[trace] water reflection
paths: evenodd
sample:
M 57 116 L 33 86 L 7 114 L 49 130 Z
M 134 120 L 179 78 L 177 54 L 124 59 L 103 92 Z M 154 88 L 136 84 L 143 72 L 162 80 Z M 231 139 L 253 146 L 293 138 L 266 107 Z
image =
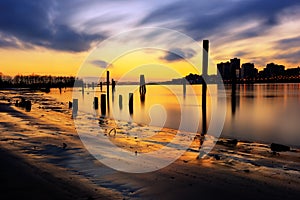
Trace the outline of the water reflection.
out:
M 300 142 L 299 132 L 300 128 L 299 117 L 300 119 L 300 84 L 278 84 L 274 86 L 274 84 L 257 84 L 253 85 L 237 85 L 236 96 L 231 99 L 232 87 L 225 85 L 225 91 L 218 91 L 218 101 L 221 105 L 227 95 L 229 101 L 227 101 L 227 111 L 225 124 L 222 133 L 223 137 L 232 137 L 238 139 L 280 143 L 299 146 Z M 196 92 L 199 102 L 193 102 L 189 97 L 191 91 L 187 88 L 185 100 L 183 97 L 183 92 L 182 85 L 174 86 L 170 86 L 175 93 L 175 95 L 161 86 L 156 86 L 152 85 L 147 87 L 147 93 L 144 98 L 148 100 L 143 101 L 138 91 L 134 94 L 133 108 L 134 114 L 131 118 L 135 121 L 142 124 L 148 124 L 152 121 L 149 116 L 149 109 L 155 104 L 159 104 L 163 106 L 167 114 L 167 119 L 164 126 L 176 129 L 180 123 L 181 110 L 180 109 L 180 101 L 183 101 L 184 109 L 192 114 L 190 119 L 193 119 L 193 112 L 199 112 L 200 108 L 202 85 L 193 85 L 192 88 Z M 115 95 L 120 99 L 114 103 L 110 97 L 110 104 L 112 112 L 108 114 L 106 108 L 102 103 L 102 96 L 100 101 L 101 107 L 101 114 L 110 117 L 118 116 L 120 120 L 128 120 L 130 117 L 129 109 L 127 108 L 129 101 L 128 91 L 132 91 L 140 86 L 118 86 Z M 79 111 L 91 109 L 94 96 L 101 94 L 99 86 L 93 95 L 81 96 L 82 92 L 80 87 L 74 94 L 74 98 L 78 99 Z M 60 95 L 59 90 L 54 89 L 48 94 L 68 104 L 72 99 L 72 92 L 68 90 Z M 209 96 L 207 96 L 207 110 L 208 120 L 211 113 Z M 203 133 L 202 126 L 203 120 L 200 121 L 198 133 Z M 176 95 L 182 97 L 178 100 Z M 103 99 L 107 99 L 106 94 Z
M 122 95 L 119 95 L 119 109 L 122 110 L 123 108 L 123 99 Z

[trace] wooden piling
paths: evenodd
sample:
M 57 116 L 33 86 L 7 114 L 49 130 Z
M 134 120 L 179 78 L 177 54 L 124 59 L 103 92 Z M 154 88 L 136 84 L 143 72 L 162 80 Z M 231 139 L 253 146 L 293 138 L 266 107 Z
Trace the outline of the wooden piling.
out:
M 73 108 L 72 113 L 73 115 L 77 115 L 78 111 L 78 99 L 73 99 Z
M 98 97 L 94 97 L 94 109 L 96 109 L 97 111 L 99 103 L 98 101 Z
M 31 110 L 32 105 L 30 100 L 26 101 L 25 102 L 25 108 L 26 112 L 30 112 Z
M 69 109 L 73 108 L 72 107 L 72 103 L 73 102 L 69 101 Z
M 102 93 L 102 82 L 100 82 L 100 90 Z
M 102 115 L 106 115 L 106 95 L 105 94 L 101 94 L 101 113 Z
M 123 100 L 122 95 L 119 95 L 119 109 L 122 110 L 123 104 Z
M 106 84 L 107 86 L 107 99 L 109 99 L 109 85 L 110 81 L 108 80 L 110 80 L 109 75 L 110 77 L 110 73 L 111 72 L 107 71 L 107 78 L 106 76 L 107 80 Z
M 144 94 L 142 95 L 146 94 L 146 89 L 145 76 L 144 75 L 140 75 L 140 84 L 139 91 L 141 95 Z
M 186 79 L 184 78 L 182 79 L 183 87 L 183 96 L 186 97 Z
M 208 75 L 208 60 L 209 44 L 209 40 L 203 40 L 203 60 L 202 67 L 203 65 L 202 74 L 203 79 L 202 88 L 202 135 L 205 135 L 207 132 L 207 111 L 206 107 L 207 101 L 206 103 L 207 96 L 206 98 L 207 90 L 207 85 L 205 81 Z
M 133 114 L 133 93 L 129 93 L 129 113 L 132 114 Z

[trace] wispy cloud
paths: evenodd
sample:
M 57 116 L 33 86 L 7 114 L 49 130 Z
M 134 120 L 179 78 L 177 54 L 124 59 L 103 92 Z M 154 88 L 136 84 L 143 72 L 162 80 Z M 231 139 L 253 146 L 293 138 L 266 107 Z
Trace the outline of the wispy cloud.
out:
M 161 59 L 167 61 L 171 62 L 180 60 L 184 59 L 188 59 L 191 58 L 196 55 L 196 52 L 192 49 L 188 48 L 184 49 L 177 48 L 173 48 L 168 51 L 165 56 L 161 57 Z
M 94 60 L 90 62 L 92 64 L 97 67 L 103 68 L 103 69 L 107 68 L 110 64 L 105 61 L 101 60 Z

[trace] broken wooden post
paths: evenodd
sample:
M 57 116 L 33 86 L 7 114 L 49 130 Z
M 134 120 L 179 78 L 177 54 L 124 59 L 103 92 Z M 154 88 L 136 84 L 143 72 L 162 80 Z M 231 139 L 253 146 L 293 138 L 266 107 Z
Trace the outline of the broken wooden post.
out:
M 73 108 L 72 107 L 72 103 L 73 102 L 69 101 L 69 109 Z
M 94 109 L 96 109 L 97 111 L 98 107 L 99 102 L 98 101 L 98 97 L 94 97 Z
M 186 78 L 184 78 L 182 79 L 183 89 L 183 96 L 186 97 Z
M 100 82 L 100 90 L 102 93 L 102 82 Z
M 133 114 L 133 93 L 129 93 L 129 113 L 132 114 Z
M 140 84 L 139 91 L 141 95 L 145 95 L 146 93 L 145 77 L 144 75 L 140 75 Z
M 73 115 L 77 115 L 78 109 L 78 99 L 73 99 L 73 108 L 72 113 Z
M 25 102 L 25 108 L 26 112 L 30 112 L 31 111 L 31 107 L 32 105 L 30 100 L 26 101 Z
M 122 100 L 122 95 L 119 95 L 119 108 L 121 111 L 123 106 L 122 105 L 123 98 Z
M 105 94 L 101 94 L 101 113 L 102 115 L 106 115 L 106 95 Z

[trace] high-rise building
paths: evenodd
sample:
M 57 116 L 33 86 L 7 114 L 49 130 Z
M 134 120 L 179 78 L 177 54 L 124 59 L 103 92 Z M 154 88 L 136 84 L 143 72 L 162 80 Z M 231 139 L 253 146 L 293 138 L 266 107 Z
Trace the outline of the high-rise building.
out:
M 273 77 L 283 76 L 285 72 L 285 67 L 283 65 L 273 64 L 275 63 L 271 63 L 267 64 L 266 68 L 263 69 L 262 73 L 265 78 L 275 78 Z
M 236 78 L 240 78 L 240 59 L 236 58 L 232 59 L 230 59 L 232 74 L 233 77 L 234 75 L 235 73 Z
M 243 65 L 242 63 L 241 72 L 241 78 L 246 79 L 252 79 L 256 77 L 258 73 L 258 70 L 255 68 L 254 63 L 244 63 Z
M 231 58 L 230 62 L 225 62 L 227 63 L 220 62 L 222 63 L 217 64 L 218 74 L 222 76 L 223 80 L 232 80 L 232 79 L 235 74 L 235 78 L 240 78 L 240 59 L 236 58 L 232 59 Z
M 218 72 L 217 70 L 218 75 L 221 75 L 222 79 L 225 80 L 231 80 L 231 67 L 230 62 L 225 62 L 227 63 L 220 62 L 222 63 L 217 64 L 217 66 Z

